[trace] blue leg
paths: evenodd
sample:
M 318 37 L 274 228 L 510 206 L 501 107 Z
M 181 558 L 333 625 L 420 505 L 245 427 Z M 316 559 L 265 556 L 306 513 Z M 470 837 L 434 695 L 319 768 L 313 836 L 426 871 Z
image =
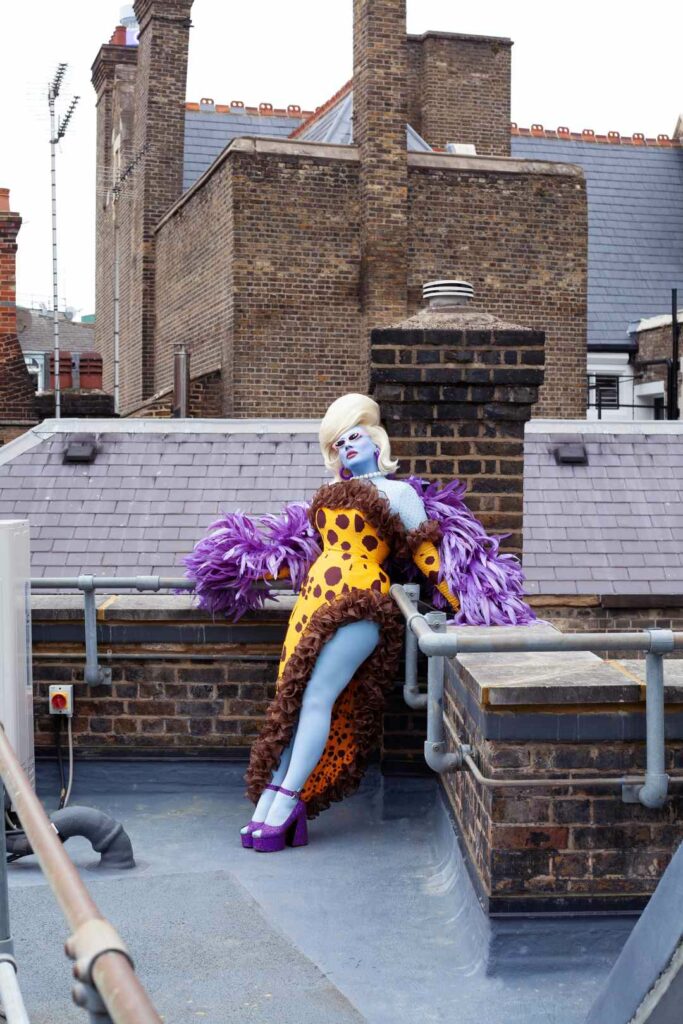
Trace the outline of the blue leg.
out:
M 288 745 L 283 752 L 278 766 L 271 778 L 271 784 L 278 786 L 283 784 L 290 762 L 296 734 L 296 728 L 294 734 Z M 255 807 L 251 820 L 255 822 L 264 822 L 267 814 L 271 806 L 276 795 L 272 790 L 264 789 Z M 240 831 L 244 834 L 248 829 L 247 825 Z
M 303 696 L 298 726 L 292 747 L 289 763 L 283 780 L 275 783 L 293 791 L 301 790 L 322 756 L 330 730 L 332 709 L 337 698 L 348 684 L 359 667 L 375 649 L 379 639 L 379 627 L 374 621 L 364 620 L 341 627 L 322 648 Z M 281 793 L 275 796 L 265 820 L 270 825 L 281 825 L 290 814 L 295 801 Z

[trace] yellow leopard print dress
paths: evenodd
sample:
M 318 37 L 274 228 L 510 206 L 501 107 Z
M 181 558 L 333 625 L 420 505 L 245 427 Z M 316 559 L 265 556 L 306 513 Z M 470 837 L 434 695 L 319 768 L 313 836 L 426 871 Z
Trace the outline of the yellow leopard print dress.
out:
M 307 574 L 290 619 L 281 658 L 276 695 L 269 708 L 262 733 L 253 746 L 247 778 L 249 796 L 255 803 L 276 768 L 296 726 L 303 694 L 322 646 L 342 625 L 359 620 L 374 620 L 380 627 L 379 643 L 334 704 L 330 734 L 323 755 L 301 792 L 310 818 L 357 788 L 369 756 L 379 736 L 385 696 L 394 684 L 402 648 L 403 620 L 389 594 L 390 580 L 382 565 L 390 555 L 403 556 L 426 536 L 437 539 L 432 521 L 407 536 L 399 517 L 391 512 L 387 498 L 371 484 L 357 479 L 323 486 L 314 497 L 309 514 L 323 550 Z

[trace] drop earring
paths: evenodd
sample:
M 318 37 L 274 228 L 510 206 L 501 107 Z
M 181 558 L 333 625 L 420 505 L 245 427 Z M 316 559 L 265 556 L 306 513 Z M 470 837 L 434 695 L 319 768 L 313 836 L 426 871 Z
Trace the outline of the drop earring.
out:
M 351 479 L 353 475 L 351 470 L 347 467 L 342 467 L 339 474 L 342 480 L 347 480 Z

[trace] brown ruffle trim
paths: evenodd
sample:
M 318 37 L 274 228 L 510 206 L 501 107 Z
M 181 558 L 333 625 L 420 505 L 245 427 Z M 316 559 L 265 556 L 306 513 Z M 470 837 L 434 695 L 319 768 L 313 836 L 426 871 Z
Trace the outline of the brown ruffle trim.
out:
M 334 784 L 307 802 L 307 816 L 313 818 L 330 805 L 355 791 L 360 783 L 369 757 L 377 741 L 381 728 L 381 717 L 387 692 L 392 688 L 401 654 L 403 638 L 402 617 L 390 595 L 355 589 L 314 612 L 307 629 L 287 661 L 276 695 L 269 707 L 261 734 L 252 747 L 249 766 L 246 776 L 248 796 L 255 804 L 279 763 L 283 751 L 289 743 L 298 718 L 304 692 L 323 644 L 343 625 L 360 620 L 373 620 L 380 626 L 380 639 L 374 651 L 358 670 L 352 681 L 358 686 L 354 725 L 354 737 L 357 751 L 355 761 L 343 767 Z
M 407 533 L 406 538 L 407 544 L 412 555 L 414 555 L 421 545 L 421 544 L 428 540 L 438 547 L 443 535 L 442 529 L 438 521 L 428 519 L 417 527 Z
M 406 531 L 398 514 L 392 512 L 387 497 L 372 484 L 359 480 L 349 480 L 324 485 L 314 494 L 309 511 L 309 520 L 314 529 L 318 530 L 316 520 L 317 512 L 324 507 L 333 509 L 344 508 L 357 509 L 364 514 L 383 540 L 390 548 L 394 558 L 403 559 L 410 558 L 410 550 L 407 545 Z

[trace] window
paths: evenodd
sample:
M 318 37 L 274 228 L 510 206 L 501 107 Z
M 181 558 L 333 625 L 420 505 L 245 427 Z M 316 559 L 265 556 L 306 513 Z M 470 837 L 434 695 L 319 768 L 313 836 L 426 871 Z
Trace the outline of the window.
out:
M 655 396 L 653 400 L 653 416 L 654 420 L 665 420 L 665 410 L 664 395 L 661 396 Z
M 41 392 L 45 390 L 45 357 L 43 353 L 32 353 L 26 352 L 24 355 L 25 362 L 29 373 L 34 383 L 35 388 L 37 392 Z
M 594 403 L 598 408 L 607 409 L 605 408 L 619 409 L 619 377 L 610 375 L 595 375 Z

